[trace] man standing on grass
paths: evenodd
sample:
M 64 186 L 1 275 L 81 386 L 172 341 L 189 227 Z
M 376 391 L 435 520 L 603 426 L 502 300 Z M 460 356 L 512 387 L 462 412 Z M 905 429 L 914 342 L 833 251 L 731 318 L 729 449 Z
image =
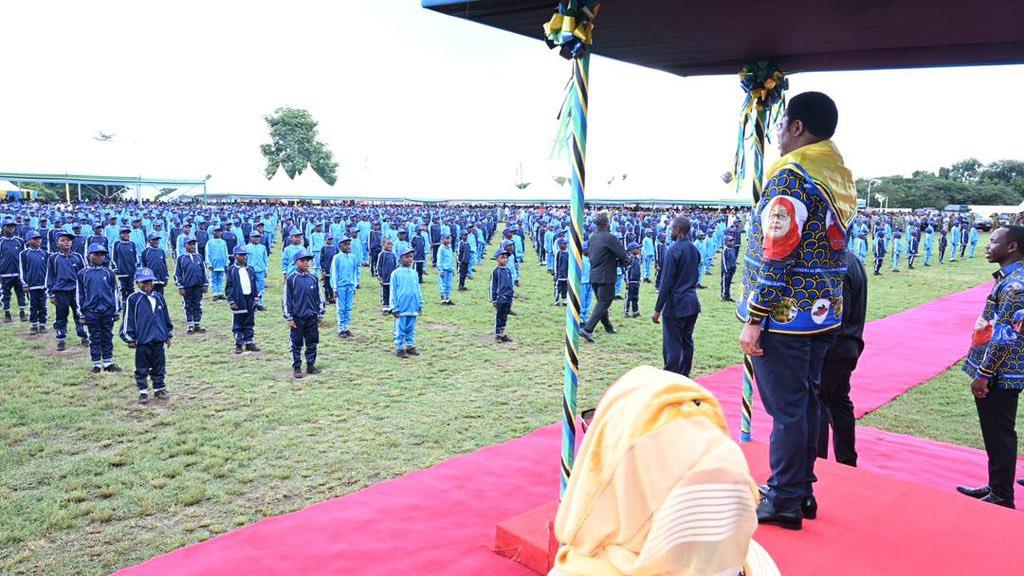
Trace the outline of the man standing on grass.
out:
M 975 325 L 970 351 L 963 367 L 964 372 L 973 380 L 971 384 L 988 461 L 988 485 L 980 487 L 957 486 L 957 490 L 962 494 L 1011 509 L 1015 507 L 1013 483 L 1017 454 L 1017 438 L 1015 423 L 1019 396 L 1024 384 L 1024 293 L 1024 226 L 1011 226 L 998 229 L 991 234 L 986 253 L 987 260 L 1001 267 L 993 274 L 996 282 Z
M 665 256 L 661 281 L 652 321 L 656 324 L 663 323 L 663 357 L 665 370 L 688 376 L 691 369 L 694 349 L 693 332 L 701 308 L 696 289 L 699 279 L 700 255 L 698 250 L 689 239 L 690 223 L 688 218 L 680 216 L 674 219 L 671 234 L 674 241 Z
M 594 342 L 592 332 L 600 321 L 608 333 L 616 333 L 608 315 L 608 309 L 615 297 L 615 285 L 619 267 L 627 265 L 629 261 L 622 243 L 610 232 L 610 222 L 606 213 L 599 213 L 595 218 L 594 223 L 597 229 L 589 238 L 588 245 L 591 262 L 590 282 L 593 288 L 597 303 L 586 324 L 580 327 L 580 335 L 589 342 Z

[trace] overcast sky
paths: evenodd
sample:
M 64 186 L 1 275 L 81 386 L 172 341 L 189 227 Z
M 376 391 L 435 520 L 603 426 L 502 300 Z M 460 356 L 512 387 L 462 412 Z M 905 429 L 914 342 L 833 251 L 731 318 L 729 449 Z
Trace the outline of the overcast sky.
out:
M 132 2 L 11 2 L 0 8 L 6 27 L 0 151 L 0 170 L 196 178 L 211 174 L 211 192 L 267 191 L 259 145 L 269 140 L 262 117 L 280 106 L 307 108 L 320 123 L 320 134 L 340 163 L 337 194 L 414 196 L 427 198 L 550 197 L 563 193 L 552 182 L 552 175 L 569 173 L 563 163 L 549 161 L 556 116 L 571 65 L 541 42 L 423 10 L 417 0 L 390 0 L 203 2 L 187 0 L 170 3 Z M 929 171 L 971 155 L 983 161 L 1024 156 L 1020 94 L 1024 92 L 1024 66 L 791 75 L 790 93 L 821 90 L 835 98 L 841 114 L 835 141 L 857 177 Z M 725 198 L 735 193 L 719 176 L 731 166 L 742 94 L 735 76 L 682 78 L 597 57 L 591 63 L 588 169 L 590 197 Z M 521 193 L 513 186 L 520 161 L 531 186 Z M 111 143 L 94 141 L 97 131 L 117 134 Z M 626 183 L 605 181 L 625 172 Z

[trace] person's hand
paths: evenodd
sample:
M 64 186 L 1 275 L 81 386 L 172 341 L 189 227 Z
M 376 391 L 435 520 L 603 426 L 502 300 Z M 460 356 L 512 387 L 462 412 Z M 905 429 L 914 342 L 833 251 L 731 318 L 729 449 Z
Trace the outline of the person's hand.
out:
M 319 317 L 318 320 L 318 326 L 323 326 L 325 322 L 325 320 L 323 317 Z
M 499 307 L 498 306 L 497 302 L 492 301 L 492 303 L 491 301 L 493 307 L 495 308 Z
M 987 395 L 989 388 L 989 379 L 984 377 L 977 377 L 972 382 L 971 387 L 971 391 L 975 398 L 980 399 L 984 399 Z
M 49 300 L 51 304 L 56 306 L 56 298 L 54 297 L 49 298 Z
M 127 343 L 127 347 L 131 349 L 135 349 L 136 347 L 136 343 L 134 342 L 129 342 L 131 343 Z
M 233 303 L 230 303 L 230 306 L 231 310 L 238 310 L 237 304 Z
M 179 295 L 184 296 L 185 294 L 185 288 L 183 287 L 179 287 L 178 290 Z
M 203 293 L 207 293 L 208 292 L 210 287 L 209 284 L 205 284 L 203 288 Z
M 287 323 L 288 327 L 292 329 L 296 329 L 297 328 L 296 324 L 294 320 L 288 320 Z
M 171 339 L 168 339 L 165 343 L 167 349 L 168 347 L 168 350 L 171 346 Z
M 660 324 L 661 314 L 660 312 L 656 311 L 655 310 L 652 316 L 652 322 L 655 324 Z
M 762 330 L 760 325 L 756 324 L 745 324 L 741 332 L 739 340 L 743 353 L 749 356 L 762 356 L 764 353 L 759 344 Z

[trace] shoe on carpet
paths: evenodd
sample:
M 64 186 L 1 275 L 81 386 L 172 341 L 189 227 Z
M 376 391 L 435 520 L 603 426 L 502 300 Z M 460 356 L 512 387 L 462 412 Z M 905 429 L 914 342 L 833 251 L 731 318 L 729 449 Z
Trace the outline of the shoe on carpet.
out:
M 980 501 L 1011 509 L 1015 509 L 1014 501 L 1004 499 L 999 497 L 994 494 L 990 493 L 990 494 L 980 499 Z
M 790 530 L 800 530 L 802 527 L 802 515 L 799 510 L 789 511 L 777 511 L 769 499 L 762 499 L 758 505 L 756 512 L 758 524 L 763 525 L 776 525 L 782 528 Z
M 1024 479 L 1018 479 L 1017 482 L 1019 484 L 1022 486 L 1024 486 Z
M 983 498 L 991 494 L 991 490 L 989 486 L 971 487 L 961 485 L 956 488 L 957 491 L 962 494 L 972 498 L 979 499 Z

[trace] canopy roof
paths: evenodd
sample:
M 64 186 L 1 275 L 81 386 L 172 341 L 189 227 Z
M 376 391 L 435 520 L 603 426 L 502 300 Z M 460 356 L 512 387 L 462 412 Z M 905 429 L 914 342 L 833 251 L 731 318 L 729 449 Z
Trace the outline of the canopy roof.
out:
M 123 186 L 158 186 L 162 187 L 201 186 L 206 183 L 206 179 L 174 179 L 128 176 L 109 176 L 70 174 L 46 174 L 30 173 L 0 172 L 0 179 L 17 182 L 23 182 L 96 185 Z
M 772 60 L 787 72 L 1024 63 L 1024 0 L 905 0 L 889 1 L 867 0 L 757 0 L 723 0 L 696 3 L 677 0 L 605 0 L 595 23 L 594 54 L 680 75 L 735 74 L 750 60 Z M 539 49 L 544 49 L 541 27 L 552 15 L 555 4 L 552 0 L 423 0 L 424 7 L 537 39 Z M 940 93 L 953 89 L 936 87 Z

